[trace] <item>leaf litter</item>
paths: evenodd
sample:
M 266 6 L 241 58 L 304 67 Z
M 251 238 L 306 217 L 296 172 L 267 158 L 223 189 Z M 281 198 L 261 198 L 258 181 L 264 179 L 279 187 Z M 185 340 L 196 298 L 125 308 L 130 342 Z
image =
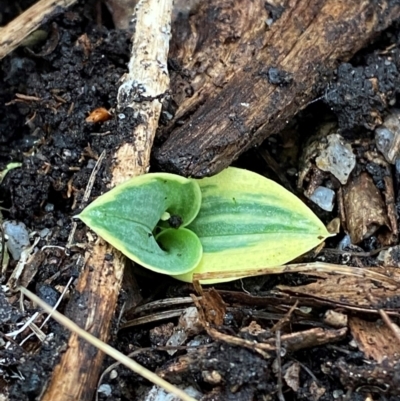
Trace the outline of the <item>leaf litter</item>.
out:
M 353 211 L 342 192 L 357 184 L 356 178 L 366 173 L 371 177 L 368 186 L 374 186 L 362 209 L 379 202 L 384 217 L 371 223 L 360 218 L 355 226 L 361 227 L 361 236 L 354 233 L 352 244 L 343 247 L 340 254 L 324 250 L 316 256 L 322 262 L 336 263 L 336 268 L 323 269 L 308 264 L 298 273 L 287 267 L 280 268 L 284 275 L 250 278 L 218 286 L 216 291 L 198 287 L 192 300 L 200 316 L 202 330 L 190 333 L 184 343 L 176 347 L 179 353 L 171 358 L 165 349 L 171 336 L 170 329 L 156 337 L 151 335 L 149 328 L 162 328 L 172 322 L 173 328 L 180 329 L 173 310 L 183 310 L 177 299 L 195 293 L 194 287 L 135 269 L 144 304 L 150 306 L 139 315 L 155 317 L 130 329 L 125 316 L 135 316 L 135 308 L 124 311 L 123 305 L 128 303 L 128 288 L 122 292 L 120 306 L 121 320 L 115 319 L 110 343 L 127 355 L 132 348 L 146 349 L 136 355 L 140 362 L 172 382 L 195 385 L 198 397 L 218 399 L 258 399 L 265 395 L 273 399 L 282 389 L 287 399 L 331 400 L 338 395 L 352 397 L 358 393 L 395 399 L 399 395 L 397 339 L 392 334 L 398 323 L 398 272 L 388 264 L 384 265 L 370 252 L 387 246 L 396 247 L 397 235 L 393 208 L 398 210 L 397 186 L 400 176 L 397 168 L 389 171 L 375 150 L 375 139 L 372 131 L 359 136 L 344 129 L 343 134 L 352 146 L 357 163 L 346 189 L 326 171 L 318 172 L 314 155 L 306 179 L 307 186 L 321 184 L 335 191 L 338 200 L 336 209 L 347 232 L 351 234 L 353 225 L 348 223 Z M 56 20 L 60 43 L 52 52 L 36 58 L 20 49 L 2 62 L 4 80 L 0 88 L 2 121 L 0 162 L 3 170 L 9 162 L 22 162 L 21 168 L 8 172 L 1 187 L 1 199 L 5 217 L 25 223 L 31 233 L 47 233 L 39 238 L 33 253 L 23 269 L 32 270 L 24 284 L 38 290 L 48 285 L 59 294 L 68 288 L 59 310 L 65 311 L 68 298 L 76 295 L 74 288 L 68 289 L 69 279 L 77 277 L 82 266 L 82 249 L 75 244 L 85 243 L 86 232 L 82 224 L 77 226 L 75 242 L 68 251 L 65 247 L 71 228 L 70 217 L 76 213 L 98 155 L 118 145 L 121 138 L 129 139 L 129 130 L 119 131 L 120 139 L 112 134 L 118 125 L 116 118 L 94 123 L 84 121 L 98 107 L 108 108 L 115 104 L 117 83 L 124 71 L 129 54 L 129 37 L 88 22 L 82 9 L 78 6 Z M 6 337 L 29 321 L 37 309 L 27 302 L 21 310 L 17 297 L 2 286 L 0 296 L 4 318 L 1 322 L 1 380 L 8 383 L 10 400 L 27 400 L 40 394 L 52 371 L 67 338 L 65 330 L 50 319 L 43 328 L 44 340 L 35 337 L 20 345 L 31 332 L 25 329 L 12 342 Z M 112 400 L 128 397 L 137 399 L 150 388 L 145 382 L 123 369 L 116 368 L 116 375 L 108 377 Z M 283 134 L 275 139 L 273 157 L 281 161 L 279 169 L 290 174 L 292 149 Z M 91 198 L 105 192 L 109 180 L 107 160 L 97 173 Z M 331 310 L 348 316 L 348 323 L 338 328 L 320 318 Z M 3 279 L 9 278 L 19 262 L 11 259 Z M 354 125 L 363 126 L 362 114 L 348 120 Z M 239 161 L 246 168 L 255 154 L 250 153 Z M 298 124 L 309 129 L 307 114 L 299 117 Z M 327 222 L 333 216 L 316 209 L 319 216 Z M 268 168 L 253 160 L 252 168 L 262 171 Z M 160 311 L 170 311 L 163 322 L 157 319 Z M 135 124 L 135 117 L 126 113 L 126 123 Z M 398 253 L 394 252 L 389 263 L 399 263 Z M 31 98 L 18 96 L 21 86 Z M 328 247 L 338 247 L 337 240 L 328 240 Z M 167 307 L 153 302 L 171 299 Z M 347 70 L 342 67 L 339 75 L 344 81 Z M 363 61 L 372 64 L 373 53 Z M 356 193 L 364 193 L 364 186 L 357 187 Z M 278 385 L 279 369 L 284 382 Z M 107 399 L 106 393 L 99 393 L 99 399 Z M 293 175 L 286 175 L 295 187 Z M 309 255 L 308 260 L 315 260 L 316 255 Z M 39 313 L 35 325 L 43 317 Z M 278 351 L 281 364 L 276 363 Z M 117 332 L 122 323 L 125 328 Z

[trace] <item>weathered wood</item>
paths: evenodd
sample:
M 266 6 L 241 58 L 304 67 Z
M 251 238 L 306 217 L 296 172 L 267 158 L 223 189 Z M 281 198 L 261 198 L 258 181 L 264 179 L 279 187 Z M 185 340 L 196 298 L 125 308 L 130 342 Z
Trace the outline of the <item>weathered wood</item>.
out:
M 189 60 L 188 54 L 192 50 L 192 61 L 181 64 L 181 70 L 193 75 L 189 80 L 195 94 L 180 105 L 168 133 L 174 128 L 170 136 L 155 154 L 156 159 L 162 168 L 187 176 L 199 177 L 216 173 L 226 167 L 244 151 L 258 144 L 270 135 L 279 132 L 289 120 L 321 91 L 338 63 L 347 60 L 381 31 L 389 26 L 400 14 L 400 2 L 395 0 L 291 0 L 282 16 L 268 30 L 266 25 L 251 24 L 248 32 L 238 29 L 239 36 L 231 36 L 231 40 L 237 40 L 235 57 L 222 58 L 215 53 L 206 73 L 213 76 L 212 81 L 203 79 L 205 74 L 198 74 L 197 69 L 204 66 L 200 57 L 208 53 L 204 45 L 210 47 L 209 42 L 192 27 L 194 34 L 187 38 L 187 53 L 181 60 Z M 231 28 L 242 26 L 235 17 L 236 10 L 242 18 L 249 17 L 240 0 L 231 2 L 231 14 L 226 10 L 225 21 L 235 21 Z M 265 3 L 258 0 L 250 3 L 261 11 L 259 3 Z M 220 41 L 221 35 L 216 32 L 214 42 Z M 265 15 L 260 11 L 259 18 L 264 22 Z M 251 55 L 246 50 L 246 43 L 251 47 Z M 183 122 L 184 116 L 190 116 L 187 121 Z M 214 50 L 220 50 L 219 46 L 214 46 Z M 181 100 L 178 93 L 177 104 Z M 207 29 L 216 29 L 210 25 Z
M 280 13 L 288 0 L 281 0 L 272 8 L 276 11 L 272 14 L 265 8 L 265 1 L 261 0 L 249 1 L 244 8 L 241 0 L 206 0 L 201 2 L 197 11 L 190 15 L 188 19 L 184 17 L 175 21 L 172 28 L 173 36 L 169 57 L 171 61 L 171 91 L 174 101 L 179 105 L 173 119 L 162 132 L 171 132 L 187 114 L 191 114 L 202 104 L 218 94 L 236 74 L 246 67 L 256 54 L 261 51 L 266 44 L 265 34 L 268 30 L 267 22 L 272 23 L 271 16 Z
M 103 255 L 112 254 L 113 248 L 100 240 L 95 245 L 79 277 L 78 284 L 75 290 L 75 295 L 69 303 L 67 316 L 77 324 L 96 337 L 105 342 L 108 338 L 111 321 L 115 310 L 109 305 L 116 305 L 123 275 L 124 257 L 120 254 L 114 254 L 112 260 L 107 260 Z M 55 368 L 49 384 L 41 400 L 46 401 L 63 401 L 72 400 L 87 401 L 92 400 L 97 386 L 97 382 L 104 355 L 93 346 L 79 338 L 77 334 L 72 333 L 69 338 L 67 351 L 62 354 L 60 362 Z
M 17 47 L 25 38 L 42 24 L 47 18 L 53 14 L 58 7 L 66 8 L 76 2 L 76 0 L 40 0 L 4 27 L 0 29 L 0 60 Z M 63 10 L 61 8 L 58 13 Z
M 109 157 L 113 162 L 111 173 L 112 187 L 134 176 L 144 174 L 148 168 L 151 149 L 161 110 L 161 104 L 159 99 L 169 87 L 169 77 L 167 71 L 167 56 L 169 47 L 172 0 L 140 0 L 135 10 L 136 28 L 132 38 L 132 52 L 128 72 L 123 78 L 118 97 L 118 107 L 121 112 L 128 108 L 133 109 L 141 123 L 134 128 L 130 142 L 121 144 Z M 120 290 L 126 260 L 122 255 L 99 238 L 95 243 L 89 244 L 88 256 L 84 268 L 79 277 L 75 295 L 68 305 L 68 317 L 80 326 L 103 341 L 107 341 L 111 323 Z M 87 401 L 92 400 L 95 391 L 104 354 L 84 341 L 80 340 L 77 334 L 71 334 L 67 349 L 56 369 L 41 401 L 68 401 L 72 400 Z
M 132 24 L 131 17 L 138 2 L 138 0 L 104 0 L 104 2 L 108 8 L 112 16 L 113 21 L 115 28 L 120 29 L 130 29 Z M 198 3 L 203 0 L 175 0 L 173 5 L 172 22 L 176 19 L 177 15 L 182 13 L 186 14 L 190 12 L 194 7 Z

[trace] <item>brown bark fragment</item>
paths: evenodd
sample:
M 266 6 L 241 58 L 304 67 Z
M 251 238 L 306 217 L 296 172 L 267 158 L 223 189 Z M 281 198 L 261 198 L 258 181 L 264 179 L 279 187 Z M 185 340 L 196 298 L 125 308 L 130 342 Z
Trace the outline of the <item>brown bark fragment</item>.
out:
M 170 57 L 177 66 L 176 71 L 171 73 L 171 90 L 174 100 L 179 106 L 167 130 L 171 131 L 185 114 L 192 113 L 201 104 L 218 94 L 238 72 L 242 70 L 257 53 L 261 51 L 265 43 L 264 39 L 265 33 L 268 29 L 266 21 L 270 16 L 265 7 L 265 2 L 260 0 L 248 2 L 244 8 L 242 1 L 220 0 L 209 0 L 201 2 L 198 11 L 190 16 L 188 21 L 178 19 L 173 26 L 173 39 L 171 44 Z
M 389 223 L 384 202 L 380 193 L 369 174 L 363 173 L 349 183 L 345 189 L 344 194 L 344 204 L 347 220 L 346 225 L 353 244 L 357 244 L 374 234 L 380 227 L 384 226 L 389 227 Z
M 349 326 L 351 333 L 359 348 L 365 355 L 366 358 L 372 359 L 379 363 L 380 363 L 385 359 L 389 359 L 393 360 L 398 357 L 399 343 L 394 337 L 392 332 L 388 326 L 384 324 L 381 320 L 372 322 L 367 321 L 354 317 L 350 317 L 349 322 Z
M 213 289 L 211 289 L 203 293 L 203 295 L 197 304 L 200 319 L 204 327 L 205 326 L 210 325 L 219 326 L 223 325 L 224 318 L 226 313 L 226 305 L 217 291 Z
M 195 77 L 191 83 L 195 93 L 177 112 L 176 119 L 192 114 L 191 118 L 182 127 L 177 127 L 156 154 L 157 161 L 164 169 L 188 176 L 199 177 L 216 173 L 226 167 L 244 151 L 258 144 L 269 135 L 279 132 L 290 118 L 307 105 L 324 86 L 329 75 L 339 62 L 347 60 L 374 37 L 378 31 L 385 29 L 396 18 L 400 16 L 400 5 L 392 0 L 378 1 L 292 0 L 280 19 L 268 30 L 255 23 L 250 31 L 237 37 L 235 66 L 229 65 L 218 68 L 219 54 L 215 54 L 210 70 L 214 83 L 202 82 L 202 77 Z M 195 49 L 202 48 L 202 37 L 188 37 L 187 44 Z M 245 50 L 241 58 L 239 49 L 243 43 L 253 44 L 251 56 Z M 226 20 L 230 17 L 234 20 L 234 12 L 238 7 L 235 1 L 232 5 L 232 13 L 227 13 Z M 240 16 L 244 18 L 248 15 L 244 11 Z M 259 18 L 263 19 L 264 15 L 260 13 Z M 257 37 L 259 48 L 255 45 Z
M 74 299 L 69 304 L 70 313 L 68 314 L 71 319 L 80 326 L 104 341 L 108 338 L 110 326 L 114 311 L 109 305 L 116 305 L 124 269 L 119 268 L 125 260 L 121 254 L 114 253 L 114 258 L 110 260 L 104 256 L 114 252 L 112 247 L 100 240 L 94 250 L 80 275 Z M 68 344 L 68 349 L 62 356 L 61 360 L 54 370 L 51 382 L 41 401 L 60 401 L 72 399 L 77 400 L 91 400 L 97 386 L 98 374 L 104 355 L 93 346 L 82 340 L 75 334 L 71 334 Z
M 398 289 L 397 287 L 388 286 L 381 282 L 378 287 L 375 281 L 367 278 L 362 278 L 347 276 L 327 276 L 325 278 L 319 279 L 313 283 L 297 286 L 290 286 L 280 285 L 276 287 L 283 293 L 294 294 L 300 298 L 300 302 L 304 303 L 305 298 L 315 299 L 316 303 L 322 305 L 330 303 L 335 306 L 347 309 L 360 308 L 375 310 L 379 308 L 384 308 L 387 310 L 396 311 L 397 307 Z M 393 278 L 400 281 L 400 276 L 395 268 L 388 269 L 375 269 L 375 271 L 380 271 L 389 274 L 393 274 Z M 371 299 L 367 296 L 371 295 Z

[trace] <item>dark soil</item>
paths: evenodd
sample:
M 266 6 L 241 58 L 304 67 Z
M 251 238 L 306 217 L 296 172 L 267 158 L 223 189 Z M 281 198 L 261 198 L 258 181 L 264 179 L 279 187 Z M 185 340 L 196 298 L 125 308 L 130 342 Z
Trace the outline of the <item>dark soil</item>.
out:
M 49 33 L 48 39 L 28 49 L 20 47 L 0 62 L 0 172 L 10 162 L 22 162 L 22 167 L 9 172 L 0 187 L 0 199 L 4 218 L 24 222 L 29 231 L 39 234 L 38 249 L 47 246 L 40 254 L 37 272 L 28 287 L 52 305 L 69 279 L 79 275 L 78 256 L 85 251 L 74 247 L 68 254 L 56 247 L 65 247 L 71 230 L 72 217 L 85 206 L 81 201 L 97 158 L 104 151 L 106 156 L 94 183 L 91 199 L 104 192 L 110 179 L 108 155 L 122 142 L 129 141 L 132 127 L 137 123 L 130 110 L 118 111 L 111 120 L 95 123 L 84 121 L 91 112 L 100 107 L 111 109 L 115 107 L 119 79 L 125 72 L 129 54 L 129 33 L 111 29 L 110 16 L 104 15 L 105 25 L 96 25 L 93 5 L 80 2 L 65 13 L 53 19 L 41 28 Z M 398 40 L 400 36 L 400 28 L 394 26 L 373 45 L 339 68 L 335 79 L 327 89 L 324 98 L 303 111 L 289 126 L 298 128 L 296 136 L 288 136 L 293 130 L 268 139 L 259 149 L 268 149 L 279 169 L 267 166 L 258 149 L 247 152 L 237 164 L 268 175 L 296 192 L 296 174 L 301 148 L 318 124 L 327 119 L 336 117 L 344 137 L 353 142 L 373 139 L 373 129 L 388 111 L 388 106 L 396 106 L 400 85 Z M 204 335 L 198 339 L 206 348 L 180 377 L 172 376 L 168 380 L 194 386 L 205 394 L 204 400 L 277 400 L 277 378 L 273 358 L 267 359 L 250 350 L 216 342 Z M 359 379 L 350 380 L 349 371 L 354 375 L 365 367 L 362 353 L 349 349 L 350 336 L 333 348 L 322 346 L 282 356 L 282 367 L 298 360 L 302 365 L 299 391 L 294 391 L 284 384 L 285 400 L 314 400 L 316 396 L 310 391 L 312 382 L 326 391 L 320 396 L 319 401 L 341 400 L 346 393 L 351 401 L 365 399 L 366 394 L 373 394 L 374 400 L 398 400 L 399 377 L 395 367 L 385 367 L 391 374 L 392 383 L 364 383 L 365 371 L 359 372 Z M 56 364 L 69 334 L 51 319 L 43 330 L 54 335 L 40 344 L 34 336 L 21 347 L 18 340 L 7 350 L 2 347 L 2 336 L 17 329 L 16 324 L 36 312 L 28 309 L 22 312 L 15 297 L 12 306 L 0 291 L 0 387 L 9 386 L 9 401 L 33 400 L 40 395 Z M 111 344 L 127 354 L 135 347 L 151 347 L 155 350 L 138 354 L 136 360 L 152 370 L 166 370 L 183 352 L 172 357 L 156 347 L 165 345 L 169 331 L 166 323 L 153 323 L 117 331 L 117 320 Z M 137 275 L 142 296 L 146 301 L 193 294 L 193 287 L 137 268 Z M 253 314 L 261 310 L 270 313 L 269 318 L 257 320 L 267 331 L 284 313 L 278 304 L 269 306 L 235 305 L 235 310 L 226 317 L 222 331 L 233 335 L 254 320 Z M 258 295 L 270 294 L 278 284 L 294 285 L 307 283 L 310 279 L 300 274 L 244 280 L 217 286 L 221 289 Z M 99 400 L 116 400 L 139 399 L 148 383 L 119 366 L 116 378 L 103 380 L 113 389 L 110 397 L 100 393 Z M 376 185 L 382 187 L 386 170 L 361 158 L 357 159 L 357 171 L 371 171 Z M 323 325 L 320 321 L 324 308 L 311 311 L 312 317 L 293 324 L 292 331 Z M 356 250 L 371 251 L 383 246 L 376 235 L 361 243 Z M 0 5 L 2 25 L 15 16 L 19 9 L 12 4 L 3 9 Z M 400 211 L 400 172 L 393 169 L 396 192 L 396 208 Z M 337 209 L 330 214 L 310 205 L 326 223 L 338 215 Z M 85 241 L 86 228 L 79 223 L 74 241 L 81 244 Z M 371 77 L 379 80 L 381 97 L 371 92 Z M 17 264 L 12 260 L 1 278 L 4 284 Z M 345 259 L 342 255 L 326 254 L 325 260 L 340 263 Z M 377 265 L 376 255 L 362 259 L 363 265 Z M 222 378 L 214 383 L 204 372 L 217 372 Z M 336 247 L 343 234 L 329 241 L 327 247 Z M 394 53 L 385 54 L 383 50 L 393 44 L 396 48 Z M 34 1 L 20 1 L 23 10 Z M 17 94 L 32 96 L 37 100 L 18 98 Z M 58 309 L 68 314 L 65 301 Z M 358 263 L 359 259 L 350 257 L 348 262 Z M 163 334 L 155 336 L 154 331 L 158 327 Z M 107 357 L 104 368 L 113 362 Z M 371 361 L 370 370 L 377 368 Z M 359 145 L 361 155 L 366 150 Z

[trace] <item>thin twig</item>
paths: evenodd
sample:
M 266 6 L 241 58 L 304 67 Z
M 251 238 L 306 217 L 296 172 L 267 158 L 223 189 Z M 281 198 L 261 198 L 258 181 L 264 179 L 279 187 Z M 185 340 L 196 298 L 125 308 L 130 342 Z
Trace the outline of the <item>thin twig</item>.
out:
M 106 153 L 107 152 L 103 151 L 96 162 L 96 163 L 92 171 L 90 176 L 81 202 L 82 206 L 86 206 L 86 202 L 88 201 L 97 175 L 100 169 L 102 163 L 105 157 Z
M 19 287 L 20 292 L 22 293 L 52 316 L 56 321 L 65 327 L 93 345 L 97 348 L 144 378 L 145 378 L 154 384 L 161 387 L 168 392 L 175 395 L 184 401 L 196 401 L 196 400 L 152 372 L 148 370 L 136 362 L 109 345 L 105 343 L 81 328 L 76 324 L 43 301 L 37 296 L 30 291 L 23 287 Z
M 3 263 L 5 259 L 5 252 L 7 252 L 6 248 L 5 247 L 5 236 L 2 224 L 1 217 L 1 212 L 0 215 L 0 227 L 1 241 L 0 254 L 1 252 L 0 263 L 0 270 L 3 275 Z
M 100 168 L 101 164 L 105 157 L 106 152 L 104 151 L 103 151 L 97 161 L 92 171 L 87 184 L 81 203 L 82 208 L 86 206 L 87 201 L 89 200 L 92 189 L 95 182 L 96 177 Z M 75 233 L 77 226 L 77 222 L 73 221 L 71 230 L 67 240 L 66 249 L 70 249 L 73 243 L 73 241 Z
M 383 309 L 379 309 L 379 314 L 381 315 L 382 319 L 390 329 L 393 333 L 398 342 L 400 343 L 400 330 L 398 326 L 394 324 L 388 315 Z
M 389 328 L 393 333 L 399 343 L 400 341 L 400 330 L 398 326 L 393 323 L 388 315 L 385 310 L 384 310 L 380 308 L 377 310 L 380 315 L 382 319 Z M 372 294 L 368 293 L 367 295 L 367 299 L 372 303 L 370 304 L 376 304 L 376 302 L 374 302 Z
M 276 354 L 277 368 L 277 393 L 279 401 L 285 401 L 285 400 L 282 389 L 283 385 L 282 378 L 282 371 L 281 350 L 281 341 L 280 330 L 276 330 L 275 337 Z
M 53 308 L 53 311 L 56 310 L 64 297 L 69 288 L 70 285 L 74 279 L 75 278 L 71 277 L 68 282 Z M 42 329 L 47 322 L 51 317 L 51 314 L 48 314 L 47 316 L 41 325 L 40 325 L 39 329 Z M 31 333 L 31 334 L 21 341 L 19 345 L 22 346 L 28 339 L 32 337 L 35 333 Z
M 108 156 L 111 163 L 108 173 L 111 179 L 110 187 L 147 172 L 149 168 L 150 154 L 161 110 L 160 97 L 167 91 L 169 83 L 167 60 L 171 31 L 170 24 L 171 20 L 172 0 L 139 0 L 134 15 L 130 16 L 136 24 L 132 39 L 132 51 L 128 74 L 124 76 L 118 95 L 117 109 L 121 114 L 128 108 L 129 113 L 133 112 L 136 119 L 127 123 L 132 125 L 132 133 L 130 139 L 122 138 L 120 142 Z M 98 239 L 89 242 L 84 266 L 81 270 L 76 288 L 81 296 L 70 299 L 69 308 L 72 317 L 102 340 L 107 341 L 111 324 L 121 286 L 126 261 L 124 257 L 103 240 Z M 91 398 L 94 393 L 103 360 L 103 352 L 97 352 L 88 343 L 81 341 L 77 334 L 73 333 L 69 338 L 67 350 L 62 356 L 42 397 L 42 401 L 67 401 L 71 399 Z M 89 312 L 82 317 L 81 309 Z M 74 369 L 78 365 L 82 369 Z
M 16 336 L 24 331 L 39 315 L 39 313 L 37 312 L 35 312 L 22 326 L 21 328 L 12 332 L 8 333 L 6 333 L 6 336 L 16 338 Z
M 270 330 L 273 334 L 273 332 L 282 330 L 285 323 L 290 323 L 290 320 L 293 313 L 297 307 L 298 303 L 298 300 L 296 300 L 296 301 L 292 306 L 288 312 L 276 323 L 274 325 Z

